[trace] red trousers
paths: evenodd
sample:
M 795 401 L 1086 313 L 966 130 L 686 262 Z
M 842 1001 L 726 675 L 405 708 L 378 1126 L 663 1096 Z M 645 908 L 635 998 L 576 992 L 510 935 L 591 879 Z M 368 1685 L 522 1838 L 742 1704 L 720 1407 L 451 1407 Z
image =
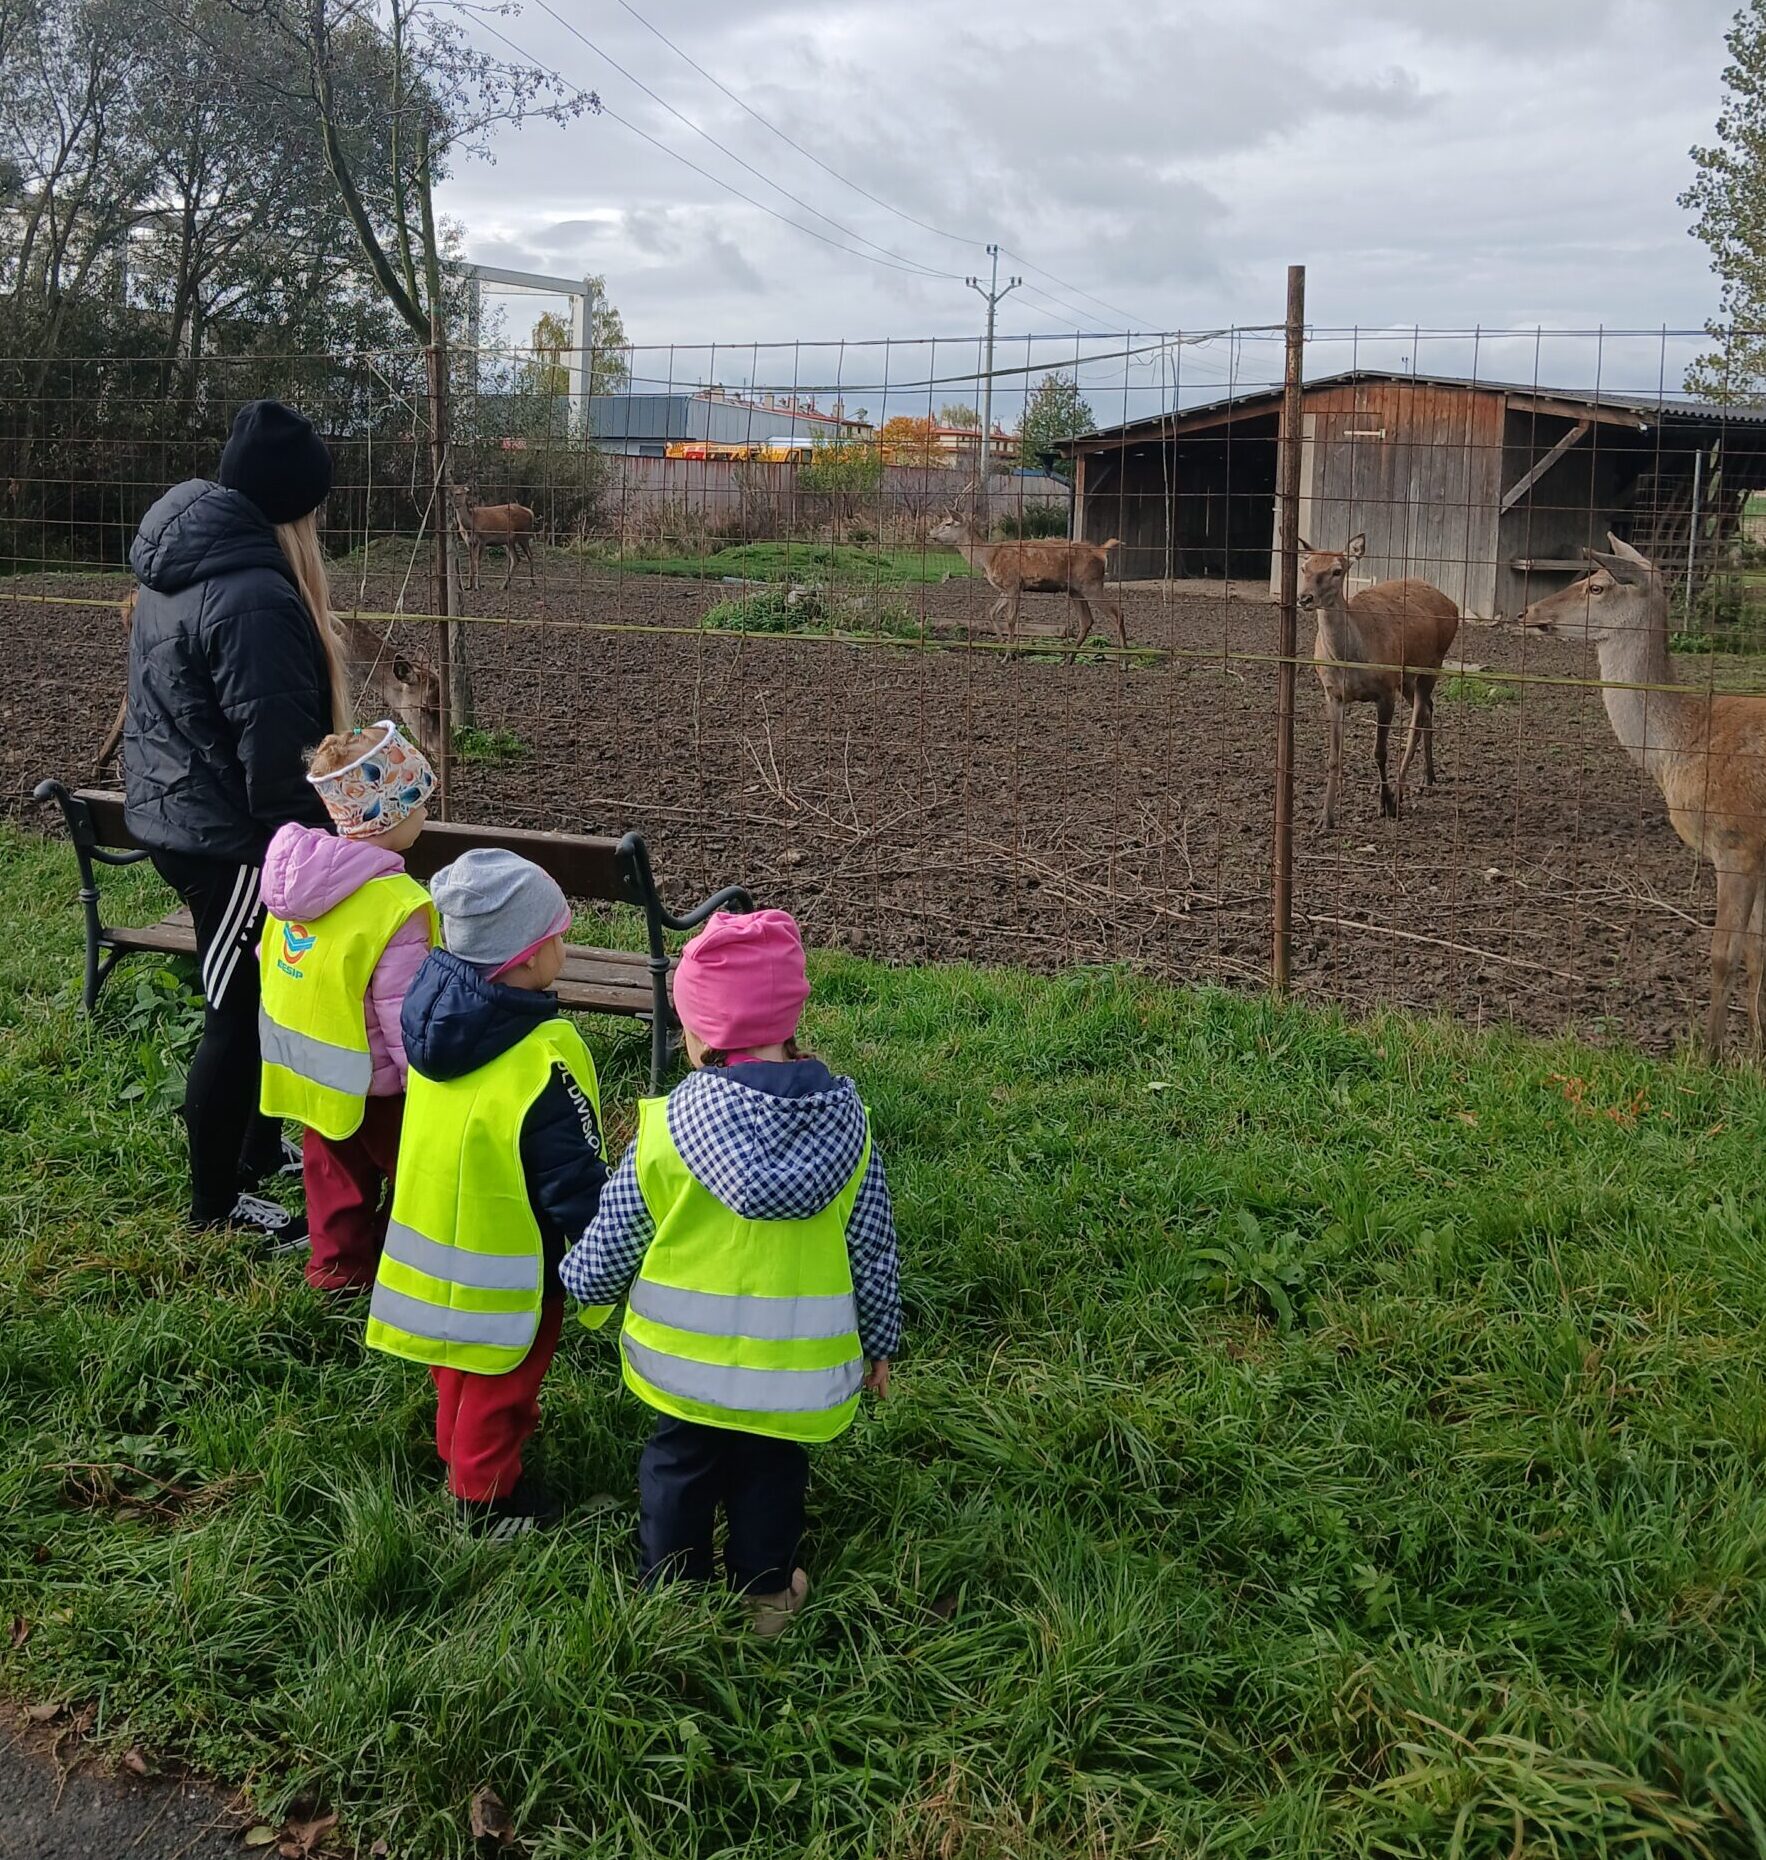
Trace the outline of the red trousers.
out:
M 559 1342 L 565 1307 L 561 1293 L 544 1299 L 538 1330 L 527 1357 L 511 1371 L 497 1375 L 434 1367 L 430 1370 L 437 1389 L 437 1451 L 448 1468 L 448 1488 L 456 1497 L 481 1501 L 511 1494 L 522 1471 L 522 1450 L 539 1425 L 539 1389 Z
M 303 1145 L 303 1170 L 311 1243 L 305 1276 L 315 1289 L 331 1291 L 372 1288 L 386 1233 L 402 1123 L 404 1096 L 367 1098 L 362 1125 L 348 1138 L 333 1141 L 307 1129 Z

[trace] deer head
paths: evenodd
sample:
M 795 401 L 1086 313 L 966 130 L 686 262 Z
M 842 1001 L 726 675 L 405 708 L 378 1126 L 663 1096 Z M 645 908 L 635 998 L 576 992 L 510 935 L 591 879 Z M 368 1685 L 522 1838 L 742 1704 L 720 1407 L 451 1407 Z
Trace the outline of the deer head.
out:
M 1592 571 L 1562 590 L 1531 604 L 1520 617 L 1520 625 L 1558 637 L 1584 641 L 1597 647 L 1607 640 L 1644 637 L 1665 623 L 1662 580 L 1658 569 L 1632 546 L 1608 532 L 1609 551 L 1587 550 Z
M 439 674 L 426 658 L 400 651 L 358 623 L 339 619 L 337 630 L 344 655 L 346 684 L 363 718 L 391 717 L 432 759 L 439 752 L 441 733 L 441 691 Z
M 1333 606 L 1341 603 L 1350 567 L 1364 556 L 1366 544 L 1365 533 L 1356 533 L 1341 552 L 1314 550 L 1311 544 L 1303 539 L 1299 539 L 1300 564 L 1297 604 L 1301 610 L 1311 612 L 1322 606 Z

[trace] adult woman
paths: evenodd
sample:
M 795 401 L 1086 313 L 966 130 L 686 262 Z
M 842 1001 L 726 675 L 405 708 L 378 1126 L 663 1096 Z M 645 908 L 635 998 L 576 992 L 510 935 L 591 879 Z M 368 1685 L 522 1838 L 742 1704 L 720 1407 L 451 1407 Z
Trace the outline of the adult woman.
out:
M 305 778 L 303 753 L 349 721 L 315 517 L 332 483 L 330 454 L 309 420 L 278 402 L 260 400 L 241 409 L 222 455 L 218 482 L 188 480 L 162 495 L 143 520 L 129 557 L 139 586 L 131 641 L 124 759 L 128 826 L 193 913 L 206 1009 L 203 1032 L 189 1071 L 185 1101 L 194 1224 L 205 1228 L 233 1224 L 290 1246 L 305 1238 L 304 1220 L 249 1192 L 282 1162 L 279 1128 L 259 1117 L 258 974 L 253 952 L 264 920 L 258 894 L 261 861 L 272 833 L 288 820 L 326 825 L 326 810 Z

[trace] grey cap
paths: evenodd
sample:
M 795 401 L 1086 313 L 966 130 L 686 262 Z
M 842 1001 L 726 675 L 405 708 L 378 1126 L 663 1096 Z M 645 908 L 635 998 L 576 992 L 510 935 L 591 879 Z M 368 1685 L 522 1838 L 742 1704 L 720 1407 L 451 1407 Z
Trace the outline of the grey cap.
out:
M 492 970 L 509 963 L 568 927 L 571 913 L 559 885 L 538 866 L 510 852 L 490 847 L 470 850 L 436 872 L 430 882 L 430 894 L 441 919 L 445 948 L 465 960 Z

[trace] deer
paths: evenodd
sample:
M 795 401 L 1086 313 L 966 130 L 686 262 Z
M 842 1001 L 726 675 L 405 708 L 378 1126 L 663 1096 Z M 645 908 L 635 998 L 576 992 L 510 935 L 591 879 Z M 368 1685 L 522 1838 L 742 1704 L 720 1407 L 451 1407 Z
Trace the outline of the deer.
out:
M 1077 602 L 1084 618 L 1077 637 L 1070 642 L 1070 659 L 1076 658 L 1097 622 L 1096 607 L 1102 606 L 1114 623 L 1122 650 L 1128 649 L 1128 639 L 1120 599 L 1110 594 L 1106 584 L 1109 552 L 1120 546 L 1114 537 L 1101 544 L 1050 540 L 990 543 L 968 518 L 953 510 L 928 532 L 929 543 L 957 548 L 973 568 L 983 574 L 997 595 L 988 619 L 1011 653 L 1015 648 L 1020 599 L 1023 592 L 1064 593 Z
M 1594 646 L 1607 716 L 1623 751 L 1661 790 L 1674 831 L 1692 851 L 1712 863 L 1717 882 L 1717 916 L 1710 947 L 1710 996 L 1702 1043 L 1713 1063 L 1722 1055 L 1736 970 L 1744 965 L 1748 980 L 1747 1008 L 1752 1051 L 1757 1058 L 1766 1042 L 1762 994 L 1766 973 L 1766 696 L 1710 693 L 1676 685 L 1668 645 L 1668 599 L 1661 571 L 1637 550 L 1609 531 L 1607 551 L 1587 550 L 1592 570 L 1569 586 L 1532 604 L 1519 616 L 1522 627 Z
M 518 555 L 526 561 L 530 574 L 530 583 L 536 580 L 531 542 L 535 521 L 535 512 L 522 504 L 473 505 L 471 485 L 453 486 L 455 520 L 460 537 L 469 548 L 469 589 L 478 589 L 482 552 L 487 543 L 505 548 L 507 567 L 502 589 L 508 589 Z
M 1316 615 L 1315 670 L 1325 696 L 1328 736 L 1327 774 L 1321 817 L 1324 829 L 1334 828 L 1341 777 L 1345 715 L 1350 704 L 1371 701 L 1376 709 L 1375 761 L 1379 776 L 1381 816 L 1397 818 L 1402 807 L 1408 774 L 1420 740 L 1427 784 L 1434 786 L 1434 690 L 1445 656 L 1456 636 L 1460 618 L 1456 604 L 1434 585 L 1414 577 L 1378 583 L 1346 597 L 1349 568 L 1365 554 L 1366 533 L 1357 533 L 1342 551 L 1320 551 L 1300 539 L 1299 608 Z M 1400 694 L 1410 705 L 1409 729 L 1394 791 L 1388 780 L 1388 747 L 1390 728 Z
M 384 636 L 353 615 L 332 614 L 331 625 L 341 656 L 346 690 L 365 716 L 392 718 L 432 759 L 439 752 L 441 699 L 439 676 L 426 659 L 394 650 Z M 122 742 L 127 713 L 126 680 L 124 693 L 95 757 L 94 778 L 102 779 Z M 138 590 L 132 590 L 119 607 L 126 641 L 131 636 Z

